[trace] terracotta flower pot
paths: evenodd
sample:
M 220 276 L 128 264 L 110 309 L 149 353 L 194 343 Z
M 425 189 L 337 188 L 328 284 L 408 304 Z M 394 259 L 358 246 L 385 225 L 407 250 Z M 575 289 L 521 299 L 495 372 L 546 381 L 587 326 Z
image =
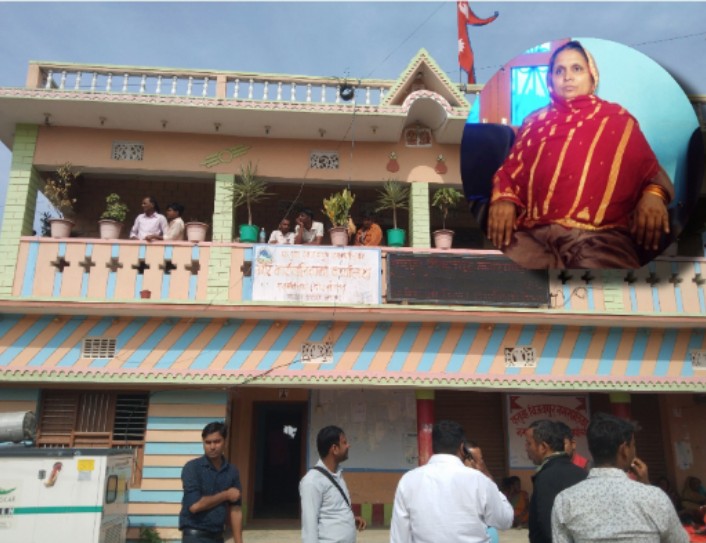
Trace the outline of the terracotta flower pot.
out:
M 343 247 L 348 245 L 348 227 L 334 227 L 329 230 L 332 245 L 339 247 Z
M 201 242 L 206 240 L 206 236 L 209 226 L 208 224 L 200 222 L 189 222 L 185 224 L 186 236 L 187 240 L 193 242 Z
M 61 218 L 54 218 L 49 220 L 51 231 L 51 238 L 69 238 L 71 234 L 71 230 L 74 225 L 73 221 L 67 219 Z
M 98 221 L 100 234 L 100 239 L 119 239 L 123 225 L 123 223 L 114 220 L 105 219 Z
M 442 229 L 433 232 L 434 242 L 436 248 L 443 249 L 450 249 L 452 245 L 453 236 L 455 231 Z

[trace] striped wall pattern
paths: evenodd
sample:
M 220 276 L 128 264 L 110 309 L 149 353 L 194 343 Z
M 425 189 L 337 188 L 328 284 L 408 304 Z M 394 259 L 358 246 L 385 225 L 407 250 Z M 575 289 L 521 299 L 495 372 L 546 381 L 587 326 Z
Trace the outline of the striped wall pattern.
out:
M 4 315 L 0 323 L 0 379 L 19 382 L 166 383 L 198 386 L 255 383 L 259 384 L 324 385 L 359 384 L 428 387 L 460 387 L 561 389 L 702 391 L 706 383 L 706 371 L 692 367 L 691 351 L 706 349 L 704 329 L 671 329 L 657 330 L 611 327 L 464 324 L 456 323 L 383 323 L 200 319 L 21 316 Z M 81 359 L 81 340 L 88 336 L 115 337 L 118 352 L 114 359 Z M 303 342 L 332 342 L 334 358 L 325 364 L 302 364 L 300 352 Z M 531 346 L 536 354 L 536 367 L 505 367 L 505 348 Z
M 201 431 L 206 424 L 215 420 L 225 420 L 227 413 L 227 391 L 195 391 L 173 390 L 152 393 L 150 397 L 145 445 L 141 488 L 129 490 L 129 527 L 151 526 L 178 529 L 178 518 L 182 496 L 181 469 L 186 462 L 203 454 Z

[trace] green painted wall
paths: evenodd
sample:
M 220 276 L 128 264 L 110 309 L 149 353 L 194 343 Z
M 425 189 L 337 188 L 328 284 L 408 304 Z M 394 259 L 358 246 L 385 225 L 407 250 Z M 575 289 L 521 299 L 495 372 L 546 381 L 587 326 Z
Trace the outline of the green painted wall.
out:
M 32 165 L 37 141 L 38 129 L 37 125 L 29 125 L 21 124 L 16 126 L 12 152 L 11 169 L 9 177 L 6 200 L 0 236 L 0 296 L 9 296 L 11 292 L 18 254 L 20 236 L 31 235 L 36 203 L 36 194 L 40 185 L 40 177 Z
M 410 236 L 409 246 L 416 248 L 430 248 L 430 212 L 429 183 L 416 182 L 411 184 L 410 197 L 409 218 L 410 222 L 409 226 Z
M 229 243 L 233 240 L 234 224 L 232 201 L 232 193 L 229 189 L 235 179 L 234 174 L 216 174 L 215 181 L 214 208 L 212 230 L 212 241 L 217 242 L 224 242 Z M 210 250 L 207 293 L 209 301 L 227 301 L 231 267 L 231 248 L 214 246 Z

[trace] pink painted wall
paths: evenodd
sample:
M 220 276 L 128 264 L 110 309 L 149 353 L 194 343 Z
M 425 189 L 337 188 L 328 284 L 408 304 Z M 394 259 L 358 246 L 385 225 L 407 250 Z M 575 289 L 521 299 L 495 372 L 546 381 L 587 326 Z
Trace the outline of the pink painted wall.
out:
M 403 143 L 356 142 L 351 159 L 351 143 L 325 140 L 286 140 L 270 138 L 246 139 L 216 135 L 121 131 L 60 127 L 40 127 L 34 163 L 41 168 L 51 168 L 68 161 L 85 170 L 128 171 L 156 174 L 179 172 L 183 175 L 212 175 L 216 173 L 238 173 L 239 165 L 250 160 L 258 164 L 260 174 L 265 177 L 297 180 L 304 177 L 313 182 L 337 179 L 378 182 L 393 177 L 402 180 L 460 184 L 459 159 L 460 146 L 435 144 L 428 148 L 406 148 Z M 112 141 L 143 142 L 145 149 L 143 161 L 116 161 L 111 159 Z M 309 169 L 310 152 L 338 150 L 341 163 L 338 170 Z M 246 154 L 211 168 L 200 164 L 209 156 L 237 145 L 246 145 L 251 148 Z M 386 169 L 390 153 L 397 152 L 400 170 L 393 174 Z M 440 153 L 445 156 L 448 173 L 440 175 L 435 172 L 436 158 Z

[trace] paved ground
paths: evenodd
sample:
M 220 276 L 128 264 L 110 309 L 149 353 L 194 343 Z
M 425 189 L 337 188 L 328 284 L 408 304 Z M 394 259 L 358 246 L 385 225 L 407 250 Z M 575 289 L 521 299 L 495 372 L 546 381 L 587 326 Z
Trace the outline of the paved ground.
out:
M 299 530 L 285 529 L 287 530 L 246 529 L 244 532 L 244 543 L 292 543 L 301 541 Z M 380 529 L 370 529 L 359 534 L 358 539 L 358 543 L 389 543 L 389 531 Z M 500 543 L 527 543 L 528 539 L 527 530 L 518 529 L 509 530 L 500 533 Z

